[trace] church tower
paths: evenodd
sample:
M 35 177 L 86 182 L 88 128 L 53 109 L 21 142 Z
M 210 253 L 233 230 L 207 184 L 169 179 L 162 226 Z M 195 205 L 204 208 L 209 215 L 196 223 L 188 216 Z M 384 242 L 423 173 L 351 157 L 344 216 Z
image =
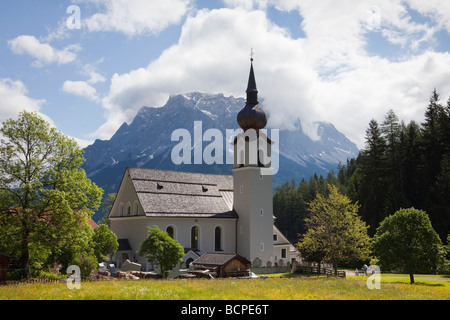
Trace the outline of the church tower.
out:
M 245 257 L 255 266 L 261 265 L 266 266 L 269 261 L 273 264 L 274 260 L 273 251 L 273 207 L 272 192 L 273 184 L 271 163 L 266 160 L 271 152 L 271 142 L 262 130 L 267 125 L 267 118 L 265 113 L 258 105 L 258 91 L 256 85 L 252 57 L 248 84 L 246 106 L 238 113 L 237 122 L 244 131 L 237 136 L 234 142 L 234 166 L 233 170 L 234 192 L 234 208 L 239 217 L 237 224 L 236 239 L 237 253 Z

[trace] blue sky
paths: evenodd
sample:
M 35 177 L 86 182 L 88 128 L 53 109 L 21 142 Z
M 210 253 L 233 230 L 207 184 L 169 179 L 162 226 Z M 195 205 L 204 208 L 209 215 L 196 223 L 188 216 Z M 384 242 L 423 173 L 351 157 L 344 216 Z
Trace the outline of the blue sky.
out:
M 23 109 L 37 111 L 66 135 L 76 138 L 83 148 L 97 139 L 109 139 L 123 122 L 130 122 L 142 106 L 162 107 L 170 95 L 194 91 L 244 96 L 249 67 L 250 48 L 255 52 L 255 72 L 263 107 L 269 115 L 269 125 L 275 128 L 290 128 L 297 118 L 301 119 L 304 130 L 314 139 L 318 138 L 314 121 L 329 121 L 360 146 L 364 146 L 365 129 L 372 118 L 381 121 L 388 110 L 393 109 L 401 119 L 421 121 L 431 92 L 435 87 L 445 102 L 450 94 L 450 2 L 434 0 L 343 0 L 339 1 L 273 0 L 171 0 L 161 1 L 139 0 L 74 0 L 70 1 L 38 0 L 4 0 L 0 4 L 0 122 L 15 116 Z M 80 28 L 70 28 L 74 15 L 69 6 L 76 6 L 80 13 Z

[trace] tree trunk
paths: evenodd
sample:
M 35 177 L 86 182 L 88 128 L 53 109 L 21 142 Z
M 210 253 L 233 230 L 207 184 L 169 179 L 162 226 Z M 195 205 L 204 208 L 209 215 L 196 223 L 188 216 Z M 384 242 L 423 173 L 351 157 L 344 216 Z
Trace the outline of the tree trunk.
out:
M 29 252 L 29 248 L 28 241 L 30 232 L 27 229 L 23 230 L 23 237 L 21 245 L 21 255 L 20 259 L 22 271 L 22 278 L 28 279 L 29 277 L 29 265 L 30 261 Z
M 21 260 L 22 276 L 22 278 L 27 279 L 29 278 L 29 256 L 28 247 L 26 244 L 27 249 L 23 249 L 24 246 L 22 246 L 22 252 L 20 260 Z
M 410 276 L 410 284 L 414 284 L 414 274 L 411 273 L 409 276 Z

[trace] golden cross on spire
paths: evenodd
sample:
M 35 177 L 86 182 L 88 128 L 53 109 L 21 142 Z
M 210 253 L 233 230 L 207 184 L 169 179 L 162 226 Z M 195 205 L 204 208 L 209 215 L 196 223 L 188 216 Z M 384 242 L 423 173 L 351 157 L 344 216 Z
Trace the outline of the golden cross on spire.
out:
M 250 55 L 252 63 L 254 59 L 253 60 L 254 52 L 252 47 L 251 50 L 251 54 Z

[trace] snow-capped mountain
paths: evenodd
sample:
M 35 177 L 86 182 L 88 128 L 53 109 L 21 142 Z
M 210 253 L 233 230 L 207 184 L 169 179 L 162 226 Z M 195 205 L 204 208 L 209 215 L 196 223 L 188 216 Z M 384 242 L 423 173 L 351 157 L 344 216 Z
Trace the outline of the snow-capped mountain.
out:
M 85 149 L 85 162 L 84 167 L 89 178 L 95 182 L 107 192 L 116 192 L 126 167 L 137 167 L 170 170 L 211 173 L 231 174 L 232 164 L 222 164 L 187 164 L 175 165 L 171 158 L 172 150 L 180 141 L 172 141 L 172 133 L 178 129 L 186 129 L 192 139 L 192 150 L 198 141 L 194 141 L 196 134 L 193 124 L 201 122 L 202 135 L 206 130 L 213 128 L 220 130 L 225 138 L 227 129 L 239 129 L 236 119 L 237 114 L 245 105 L 245 98 L 226 97 L 222 94 L 210 94 L 195 92 L 171 96 L 164 107 L 142 107 L 130 124 L 124 123 L 110 140 L 99 140 Z M 303 178 L 307 179 L 315 173 L 324 175 L 336 168 L 339 163 L 345 163 L 348 158 L 356 157 L 359 152 L 357 146 L 336 129 L 331 123 L 316 122 L 318 138 L 313 140 L 304 133 L 299 120 L 294 131 L 279 130 L 279 170 L 274 179 L 275 184 L 285 182 L 294 178 L 299 181 Z M 224 141 L 223 146 L 231 149 L 230 144 Z M 207 145 L 211 142 L 203 142 L 203 148 Z

